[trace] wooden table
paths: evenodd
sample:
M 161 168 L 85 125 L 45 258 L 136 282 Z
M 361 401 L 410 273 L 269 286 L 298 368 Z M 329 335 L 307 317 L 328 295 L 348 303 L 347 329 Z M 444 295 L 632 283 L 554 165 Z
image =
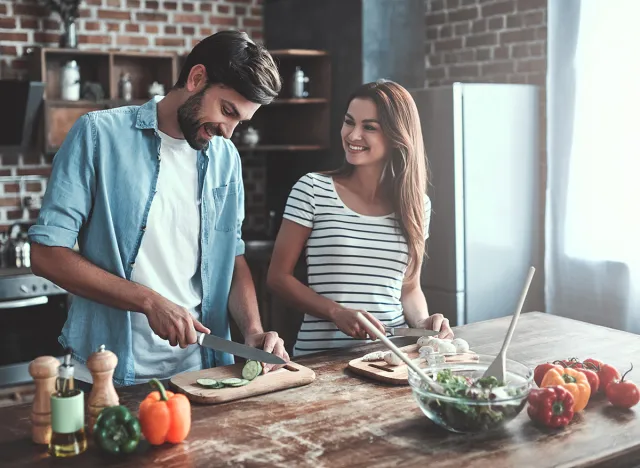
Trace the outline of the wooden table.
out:
M 640 406 L 628 411 L 616 410 L 603 399 L 592 402 L 566 430 L 548 431 L 539 429 L 530 422 L 525 410 L 501 433 L 470 435 L 449 434 L 430 423 L 417 407 L 409 388 L 386 385 L 355 376 L 345 369 L 349 360 L 382 345 L 372 344 L 332 353 L 323 353 L 296 360 L 316 371 L 317 380 L 308 386 L 217 406 L 192 406 L 193 426 L 187 441 L 180 445 L 151 448 L 144 442 L 137 453 L 125 459 L 109 460 L 92 447 L 82 455 L 68 460 L 53 460 L 30 441 L 29 405 L 0 409 L 0 465 L 21 467 L 44 466 L 86 467 L 91 466 L 147 467 L 234 466 L 257 467 L 370 467 L 374 466 L 433 467 L 510 467 L 637 466 L 640 462 Z M 640 336 L 539 313 L 533 312 L 521 316 L 508 356 L 532 366 L 551 359 L 570 357 L 597 357 L 622 369 L 628 368 L 631 360 L 640 356 Z M 466 338 L 477 353 L 497 353 L 510 321 L 510 317 L 463 326 L 455 330 L 458 337 Z M 129 408 L 136 408 L 148 389 L 145 385 L 120 390 L 121 399 Z M 633 377 L 640 381 L 640 369 Z

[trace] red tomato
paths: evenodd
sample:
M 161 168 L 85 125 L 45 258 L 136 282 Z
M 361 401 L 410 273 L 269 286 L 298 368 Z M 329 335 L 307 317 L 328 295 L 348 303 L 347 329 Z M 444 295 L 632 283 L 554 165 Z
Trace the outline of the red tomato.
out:
M 586 376 L 588 381 L 591 388 L 591 396 L 595 395 L 598 390 L 600 385 L 600 381 L 597 373 L 592 370 L 584 368 L 585 369 L 577 369 L 581 372 Z
M 601 361 L 593 358 L 589 358 L 584 361 L 585 367 L 595 371 L 595 372 L 599 372 L 599 371 L 604 365 L 605 364 Z M 589 364 L 593 365 L 594 368 L 588 365 Z
M 550 363 L 545 363 L 537 366 L 534 371 L 534 380 L 538 387 L 540 387 L 543 379 L 547 371 L 553 368 L 559 368 L 563 367 Z
M 621 378 L 616 378 L 607 385 L 606 390 L 606 395 L 608 399 L 614 406 L 628 409 L 636 405 L 640 400 L 640 392 L 636 384 L 630 381 L 624 381 L 625 376 L 633 369 L 633 365 L 630 370 L 626 372 Z
M 600 381 L 600 390 L 606 393 L 607 386 L 615 380 L 620 380 L 621 376 L 618 370 L 614 367 L 608 364 L 604 364 L 600 369 L 600 371 L 598 374 Z

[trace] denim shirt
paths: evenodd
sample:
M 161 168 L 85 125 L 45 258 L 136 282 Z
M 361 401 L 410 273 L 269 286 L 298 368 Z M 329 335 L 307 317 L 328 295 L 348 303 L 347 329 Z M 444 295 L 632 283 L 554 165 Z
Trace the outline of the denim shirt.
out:
M 29 231 L 29 240 L 47 246 L 79 247 L 80 254 L 90 262 L 115 275 L 130 280 L 137 256 L 145 231 L 146 220 L 155 195 L 158 175 L 163 166 L 160 156 L 161 139 L 157 133 L 157 102 L 161 99 L 155 98 L 141 106 L 130 106 L 93 112 L 84 115 L 77 120 L 53 160 L 52 172 L 37 222 Z M 197 158 L 201 223 L 200 230 L 202 297 L 201 322 L 219 337 L 230 339 L 228 303 L 235 257 L 244 254 L 244 243 L 241 238 L 241 226 L 244 216 L 244 195 L 240 157 L 233 143 L 221 137 L 214 137 L 206 149 L 199 151 Z M 132 343 L 131 313 L 76 296 L 73 300 L 59 340 L 63 346 L 72 348 L 74 358 L 82 363 L 103 344 L 119 358 L 114 374 L 114 383 L 121 385 L 132 385 L 135 377 Z M 233 364 L 233 355 L 201 348 L 204 368 Z

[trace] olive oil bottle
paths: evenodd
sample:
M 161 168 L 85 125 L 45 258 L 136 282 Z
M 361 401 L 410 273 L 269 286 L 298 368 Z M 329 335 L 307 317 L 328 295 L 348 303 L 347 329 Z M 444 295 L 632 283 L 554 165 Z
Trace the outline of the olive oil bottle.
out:
M 55 457 L 69 457 L 77 455 L 87 450 L 87 440 L 84 427 L 84 393 L 80 390 L 75 388 L 74 375 L 74 367 L 71 361 L 71 350 L 67 350 L 63 362 L 58 369 L 58 376 L 56 382 L 56 392 L 51 395 L 51 410 L 52 434 L 49 446 L 49 454 Z

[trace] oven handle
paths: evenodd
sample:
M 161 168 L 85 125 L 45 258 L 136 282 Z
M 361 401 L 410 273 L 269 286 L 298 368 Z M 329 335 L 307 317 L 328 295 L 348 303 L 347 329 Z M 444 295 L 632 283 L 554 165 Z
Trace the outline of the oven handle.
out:
M 0 309 L 22 308 L 40 305 L 46 304 L 48 301 L 48 296 L 40 296 L 31 298 L 0 302 Z

